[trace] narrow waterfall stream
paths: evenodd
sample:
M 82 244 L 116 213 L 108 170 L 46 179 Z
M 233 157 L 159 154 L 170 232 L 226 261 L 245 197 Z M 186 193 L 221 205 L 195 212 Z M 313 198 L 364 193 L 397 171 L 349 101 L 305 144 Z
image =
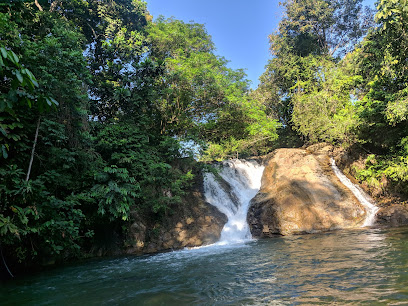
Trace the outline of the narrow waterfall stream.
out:
M 375 206 L 369 196 L 358 186 L 352 183 L 341 171 L 335 164 L 335 160 L 331 157 L 331 166 L 334 172 L 339 179 L 354 195 L 366 209 L 367 213 L 367 216 L 362 226 L 364 227 L 369 226 L 373 226 L 375 221 L 375 215 L 379 208 Z
M 214 174 L 210 173 L 206 173 L 204 177 L 204 188 L 206 201 L 215 206 L 229 218 L 221 233 L 221 237 L 218 243 L 219 245 L 241 242 L 251 239 L 251 235 L 247 221 L 247 213 L 251 199 L 254 197 L 261 187 L 261 180 L 264 168 L 257 162 L 253 160 L 249 161 L 236 159 L 234 160 L 224 161 L 218 168 L 218 173 L 220 177 L 216 178 Z

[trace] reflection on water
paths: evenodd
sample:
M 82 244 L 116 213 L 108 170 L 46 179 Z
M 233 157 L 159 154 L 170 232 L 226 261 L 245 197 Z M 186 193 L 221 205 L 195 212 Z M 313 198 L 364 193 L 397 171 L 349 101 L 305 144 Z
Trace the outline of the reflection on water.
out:
M 365 229 L 350 231 L 341 231 L 322 234 L 286 237 L 278 237 L 274 239 L 254 241 L 246 244 L 210 247 L 141 257 L 132 257 L 92 262 L 85 265 L 62 268 L 36 276 L 17 280 L 1 285 L 0 294 L 5 305 L 85 304 L 90 305 L 110 304 L 131 305 L 252 304 L 265 303 L 272 305 L 303 304 L 380 304 L 399 305 L 408 303 L 408 227 L 393 230 Z

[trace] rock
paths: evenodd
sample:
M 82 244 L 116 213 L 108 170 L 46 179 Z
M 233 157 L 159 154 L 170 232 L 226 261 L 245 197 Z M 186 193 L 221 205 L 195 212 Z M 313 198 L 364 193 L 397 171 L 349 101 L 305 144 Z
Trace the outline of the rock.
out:
M 146 249 L 145 248 L 145 253 L 155 253 L 159 251 L 160 250 L 156 244 L 154 243 L 149 243 Z
M 222 229 L 227 221 L 227 217 L 216 208 L 205 201 L 203 193 L 203 180 L 201 175 L 197 175 L 195 182 L 191 189 L 182 199 L 182 203 L 172 208 L 172 213 L 165 217 L 162 223 L 149 225 L 147 221 L 143 221 L 136 213 L 132 214 L 133 223 L 130 228 L 126 253 L 134 254 L 153 253 L 169 250 L 173 250 L 188 247 L 194 247 L 213 243 L 219 240 Z
M 204 199 L 197 195 L 189 199 L 195 203 L 195 204 L 188 207 L 188 217 L 184 217 L 180 219 L 180 215 L 176 215 L 169 218 L 162 228 L 158 240 L 160 240 L 164 250 L 167 249 L 177 249 L 187 247 L 194 247 L 213 243 L 219 240 L 222 229 L 227 221 L 227 217 L 216 209 L 216 208 L 209 204 L 204 202 Z
M 283 235 L 319 232 L 342 228 L 356 227 L 363 223 L 366 215 L 365 209 L 348 189 L 342 185 L 331 169 L 328 154 L 333 148 L 326 144 L 306 149 L 278 149 L 270 156 L 262 178 L 262 187 L 251 203 L 248 215 L 248 221 L 253 237 L 267 237 L 278 234 Z
M 399 226 L 408 225 L 408 208 L 402 205 L 398 204 L 395 204 L 390 206 L 382 208 L 377 212 L 377 223 L 378 225 L 387 226 Z
M 129 229 L 128 239 L 131 243 L 131 245 L 126 252 L 126 253 L 137 254 L 143 253 L 143 249 L 145 248 L 146 232 L 146 226 L 143 221 L 136 212 L 132 212 L 131 215 L 133 220 L 134 220 Z

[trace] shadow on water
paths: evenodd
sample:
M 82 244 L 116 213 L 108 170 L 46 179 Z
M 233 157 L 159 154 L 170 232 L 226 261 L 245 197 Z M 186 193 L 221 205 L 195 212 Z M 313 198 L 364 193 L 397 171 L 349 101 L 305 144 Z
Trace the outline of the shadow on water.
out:
M 91 262 L 84 265 L 73 266 L 10 282 L 0 288 L 3 305 L 99 305 L 103 304 L 136 305 L 167 305 L 252 304 L 266 303 L 271 305 L 302 304 L 400 304 L 408 301 L 408 228 L 386 229 L 362 229 L 301 236 L 280 237 L 227 246 L 215 246 L 160 254 L 152 256 L 130 257 Z

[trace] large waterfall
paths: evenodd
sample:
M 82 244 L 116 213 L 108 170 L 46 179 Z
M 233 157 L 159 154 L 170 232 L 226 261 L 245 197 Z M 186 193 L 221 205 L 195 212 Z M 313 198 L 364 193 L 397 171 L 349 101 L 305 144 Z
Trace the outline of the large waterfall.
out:
M 221 237 L 218 244 L 227 244 L 245 241 L 251 239 L 251 235 L 247 221 L 247 213 L 251 199 L 254 197 L 261 187 L 261 180 L 264 168 L 257 162 L 253 160 L 248 161 L 235 159 L 223 162 L 217 166 L 218 173 L 217 177 L 211 173 L 206 173 L 204 177 L 204 188 L 206 201 L 215 206 L 228 217 L 228 221 L 225 225 L 221 233 Z
M 340 170 L 336 165 L 334 160 L 335 159 L 331 158 L 331 165 L 334 172 L 339 179 L 354 195 L 366 209 L 367 215 L 362 227 L 366 226 L 370 226 L 374 225 L 376 212 L 378 211 L 378 207 L 374 205 L 368 195 L 358 186 L 352 183 Z

